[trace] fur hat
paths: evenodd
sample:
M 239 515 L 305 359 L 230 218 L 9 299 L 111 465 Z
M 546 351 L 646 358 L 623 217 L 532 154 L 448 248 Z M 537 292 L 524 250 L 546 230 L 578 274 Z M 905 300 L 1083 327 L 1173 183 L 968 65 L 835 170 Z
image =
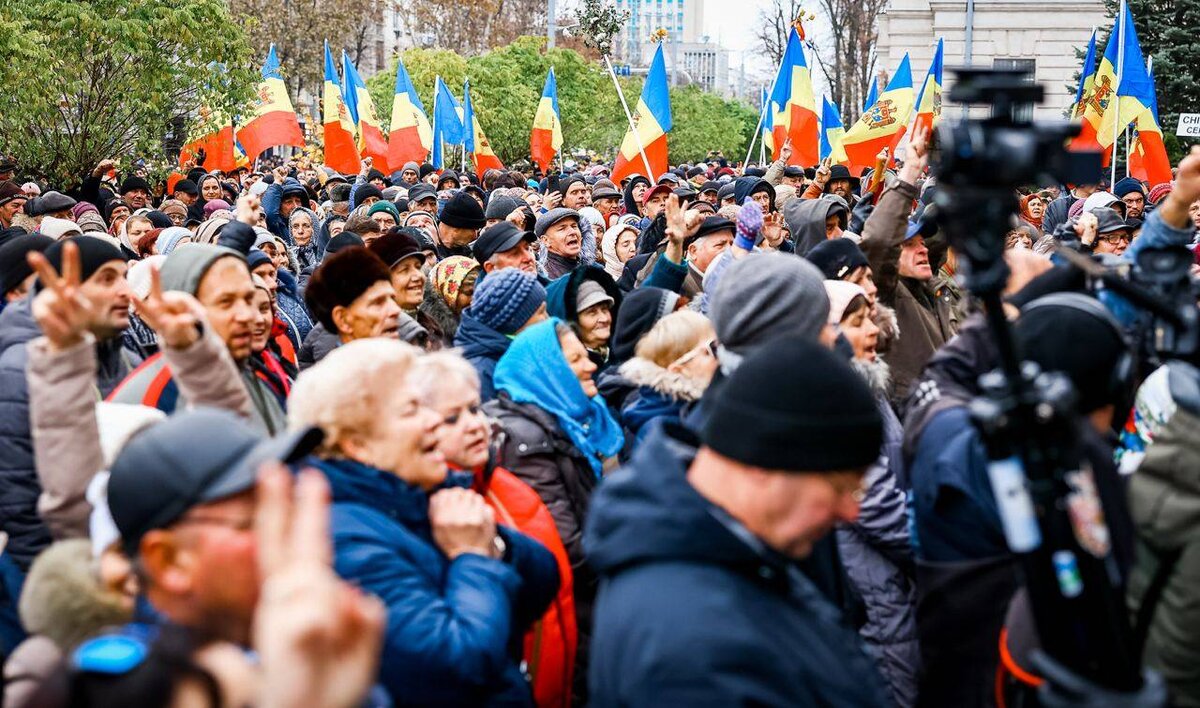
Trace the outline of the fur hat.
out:
M 337 326 L 333 319 L 333 311 L 338 306 L 348 306 L 378 281 L 391 282 L 391 276 L 387 265 L 374 253 L 362 246 L 353 246 L 338 251 L 324 260 L 311 276 L 304 294 L 306 304 L 313 315 L 330 333 L 337 333 Z

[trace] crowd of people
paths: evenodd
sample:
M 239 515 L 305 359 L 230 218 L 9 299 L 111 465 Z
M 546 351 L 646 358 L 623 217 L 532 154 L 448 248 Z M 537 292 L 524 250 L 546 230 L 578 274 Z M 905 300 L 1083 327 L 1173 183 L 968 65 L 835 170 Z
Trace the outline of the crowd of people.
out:
M 567 164 L 544 175 L 491 169 L 479 176 L 412 162 L 385 176 L 365 160 L 357 176 L 281 159 L 274 169 L 217 174 L 198 167 L 159 184 L 106 160 L 74 184 L 39 184 L 13 159 L 0 164 L 0 626 L 4 706 L 573 706 L 1025 705 L 1057 665 L 1041 661 L 1018 558 L 1009 548 L 971 403 L 998 357 L 979 303 L 963 285 L 963 268 L 937 219 L 939 187 L 929 168 L 928 134 L 917 130 L 901 163 L 856 177 L 843 165 L 789 166 L 790 143 L 770 165 L 733 165 L 721 157 L 613 182 L 606 164 Z M 1139 312 L 1097 296 L 1064 249 L 1104 264 L 1135 264 L 1140 253 L 1170 247 L 1200 249 L 1200 148 L 1193 148 L 1170 183 L 1030 185 L 1016 194 L 1004 255 L 1010 270 L 1004 305 L 1022 356 L 1074 384 L 1074 408 L 1107 525 L 1116 585 L 1125 588 L 1145 667 L 1178 705 L 1200 705 L 1200 521 L 1195 517 L 1200 375 L 1193 360 L 1141 368 L 1129 335 Z

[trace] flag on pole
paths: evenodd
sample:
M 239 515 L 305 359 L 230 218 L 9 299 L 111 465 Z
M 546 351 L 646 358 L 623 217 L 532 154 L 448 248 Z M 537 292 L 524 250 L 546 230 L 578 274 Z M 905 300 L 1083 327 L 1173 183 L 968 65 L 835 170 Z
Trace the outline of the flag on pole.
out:
M 1105 162 L 1110 158 L 1113 141 L 1112 133 L 1117 111 L 1116 91 L 1118 83 L 1117 69 L 1121 47 L 1121 16 L 1114 19 L 1114 27 L 1094 76 L 1090 98 L 1085 95 L 1084 129 L 1095 142 L 1079 142 L 1084 136 L 1080 136 L 1073 144 L 1081 147 L 1104 148 L 1106 153 Z
M 326 165 L 342 173 L 353 174 L 359 171 L 361 158 L 354 138 L 354 124 L 342 97 L 337 70 L 327 42 L 325 42 L 325 69 L 323 99 L 324 160 Z
M 433 159 L 432 163 L 435 168 L 440 169 L 444 168 L 444 145 L 461 145 L 464 141 L 464 128 L 461 115 L 458 109 L 458 102 L 452 95 L 440 76 L 435 78 L 434 116 L 433 135 Z
M 1094 29 L 1089 42 L 1086 56 L 1080 72 L 1080 80 L 1070 115 L 1072 119 L 1081 121 L 1081 133 L 1070 141 L 1071 149 L 1099 149 L 1097 135 L 1102 111 L 1093 106 L 1095 96 L 1096 82 L 1099 72 L 1096 66 L 1096 42 L 1097 34 Z
M 234 149 L 234 153 L 235 169 L 244 167 L 249 168 L 251 164 L 251 162 L 245 150 L 240 141 L 235 138 L 233 147 Z
M 673 124 L 670 105 L 666 70 L 662 44 L 659 43 L 652 61 L 641 94 L 632 116 L 635 131 L 627 130 L 620 147 L 610 178 L 616 183 L 628 176 L 650 171 L 647 177 L 653 182 L 669 168 L 667 135 L 671 130 Z M 649 166 L 643 159 L 638 145 L 644 149 Z
M 467 152 L 471 154 L 473 158 L 477 175 L 482 179 L 483 173 L 489 169 L 503 169 L 504 165 L 492 149 L 474 112 L 470 91 L 469 80 L 464 82 L 463 114 L 463 123 L 465 131 L 465 144 Z
M 903 136 L 914 107 L 914 93 L 909 55 L 906 53 L 887 86 L 870 109 L 865 112 L 846 133 L 842 140 L 851 167 L 863 169 L 874 166 L 877 154 L 885 147 L 893 149 Z
M 768 154 L 775 155 L 773 131 L 773 121 L 774 111 L 771 105 L 768 89 L 764 86 L 761 91 L 760 108 L 762 119 L 761 138 Z
M 390 173 L 388 162 L 388 146 L 367 87 L 347 53 L 343 50 L 342 58 L 344 74 L 343 85 L 348 87 L 353 103 L 348 102 L 350 114 L 356 125 L 358 132 L 358 145 L 363 157 L 371 157 L 375 168 L 386 174 Z
M 922 126 L 931 131 L 940 120 L 942 109 L 943 51 L 944 40 L 939 38 L 936 51 L 916 103 L 916 116 L 913 129 Z
M 214 112 L 206 106 L 202 106 L 199 111 L 200 120 L 192 133 L 194 138 L 182 147 L 179 156 L 179 164 L 181 168 L 188 160 L 198 158 L 200 150 L 205 152 L 204 162 L 197 162 L 197 165 L 210 172 L 217 170 L 224 172 L 232 172 L 237 166 L 234 151 L 234 129 L 231 119 L 226 115 Z
M 306 144 L 280 71 L 281 67 L 273 43 L 261 71 L 262 80 L 257 87 L 257 101 L 252 118 L 237 131 L 237 138 L 245 148 L 250 159 L 254 159 L 271 146 L 288 145 L 302 148 Z
M 1124 60 L 1124 69 L 1117 92 L 1120 106 L 1121 121 L 1126 115 L 1134 114 L 1135 138 L 1128 157 L 1131 175 L 1152 185 L 1171 181 L 1172 177 L 1170 161 L 1167 155 L 1158 118 L 1156 91 L 1153 73 L 1146 68 L 1132 22 L 1127 11 L 1127 41 Z
M 403 61 L 398 59 L 388 147 L 388 163 L 393 171 L 400 169 L 404 163 L 411 161 L 421 163 L 427 158 L 432 147 L 432 129 L 423 105 L 411 81 Z
M 845 131 L 836 105 L 831 102 L 828 97 L 823 97 L 822 127 L 819 156 L 821 160 L 831 157 L 834 164 L 845 164 L 848 159 L 843 144 Z
M 534 118 L 530 141 L 530 152 L 533 160 L 543 172 L 547 171 L 551 162 L 560 149 L 563 141 L 561 126 L 561 120 L 558 103 L 556 79 L 552 66 L 548 73 L 541 98 Z
M 864 113 L 870 109 L 878 101 L 878 80 L 874 75 L 871 79 L 868 93 L 864 104 L 863 111 Z
M 818 162 L 819 144 L 817 110 L 810 72 L 806 62 L 801 41 L 797 31 L 793 27 L 781 62 L 771 100 L 780 110 L 773 118 L 774 144 L 779 149 L 786 138 L 791 138 L 793 150 L 789 165 L 812 166 Z

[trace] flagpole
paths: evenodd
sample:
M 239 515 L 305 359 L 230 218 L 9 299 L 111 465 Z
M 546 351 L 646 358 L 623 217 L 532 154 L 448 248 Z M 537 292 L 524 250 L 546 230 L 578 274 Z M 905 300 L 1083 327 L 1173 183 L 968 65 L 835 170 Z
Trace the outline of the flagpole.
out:
M 752 139 L 748 149 L 747 155 L 743 163 L 743 170 L 749 161 L 754 149 L 756 142 L 759 138 L 764 121 L 767 108 L 767 104 L 765 103 L 760 111 L 759 118 L 752 135 Z
M 1121 0 L 1118 17 L 1119 37 L 1117 74 L 1113 97 L 1116 101 L 1116 114 L 1114 119 L 1110 176 L 1110 190 L 1116 181 L 1116 174 L 1118 139 L 1120 131 L 1120 97 L 1119 92 L 1123 72 L 1125 39 L 1123 35 L 1126 23 L 1127 6 L 1125 0 Z
M 651 167 L 640 136 L 632 119 L 631 113 L 628 107 L 626 99 L 620 86 L 608 55 L 607 53 L 602 55 L 611 78 L 615 86 L 625 114 L 630 131 L 634 136 L 638 146 L 640 155 L 643 161 L 647 178 L 653 182 L 656 178 Z
M 431 130 L 432 138 L 431 153 L 430 158 L 439 151 L 439 134 L 436 129 L 437 125 L 437 120 L 438 86 L 440 79 L 440 75 L 435 75 L 435 85 L 433 97 L 433 119 L 431 122 Z

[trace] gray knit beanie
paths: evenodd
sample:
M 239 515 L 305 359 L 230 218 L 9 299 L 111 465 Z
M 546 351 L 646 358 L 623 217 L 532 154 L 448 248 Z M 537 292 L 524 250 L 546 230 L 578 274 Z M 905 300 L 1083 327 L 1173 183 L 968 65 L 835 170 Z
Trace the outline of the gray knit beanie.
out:
M 816 341 L 827 322 L 830 304 L 824 286 L 822 273 L 812 264 L 793 255 L 777 253 L 753 253 L 735 262 L 724 271 L 716 289 L 710 312 L 716 334 L 723 348 L 743 356 L 770 340 L 787 335 L 795 335 Z
M 225 247 L 207 244 L 185 244 L 176 248 L 163 263 L 160 274 L 163 291 L 183 291 L 195 296 L 203 277 L 216 261 L 225 257 L 233 257 L 245 263 L 247 258 L 237 251 Z

